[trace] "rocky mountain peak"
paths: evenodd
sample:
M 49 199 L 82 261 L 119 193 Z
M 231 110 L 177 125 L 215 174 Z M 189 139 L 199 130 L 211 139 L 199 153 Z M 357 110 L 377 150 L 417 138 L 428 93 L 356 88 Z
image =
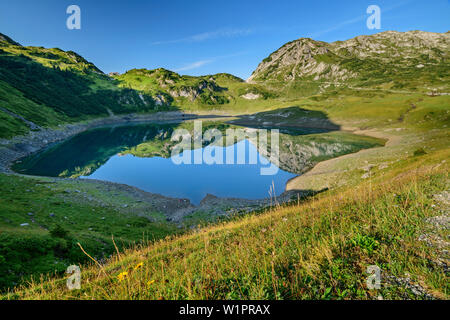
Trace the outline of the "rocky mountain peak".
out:
M 247 82 L 252 83 L 266 81 L 290 82 L 295 80 L 340 82 L 365 77 L 370 73 L 382 72 L 383 68 L 402 70 L 406 66 L 448 64 L 450 37 L 449 33 L 435 33 L 420 31 L 399 32 L 395 31 L 387 31 L 372 35 L 363 35 L 344 41 L 338 41 L 331 43 L 317 41 L 307 38 L 301 38 L 286 44 L 262 61 Z

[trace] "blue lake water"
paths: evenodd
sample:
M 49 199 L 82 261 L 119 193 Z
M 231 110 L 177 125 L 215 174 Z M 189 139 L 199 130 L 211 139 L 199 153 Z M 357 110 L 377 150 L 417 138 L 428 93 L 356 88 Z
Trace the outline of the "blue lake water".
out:
M 227 149 L 234 149 L 234 155 L 233 164 L 175 164 L 172 158 L 153 157 L 149 158 L 141 158 L 130 154 L 113 156 L 97 170 L 88 176 L 82 178 L 96 179 L 132 185 L 146 191 L 172 197 L 189 199 L 192 203 L 197 204 L 209 193 L 219 197 L 258 199 L 270 197 L 269 191 L 273 188 L 276 195 L 281 194 L 284 190 L 287 181 L 297 175 L 278 169 L 276 175 L 261 175 L 261 168 L 267 168 L 271 165 L 267 159 L 259 154 L 254 146 L 247 140 L 243 140 L 229 147 L 214 147 L 208 146 L 197 151 L 189 150 L 184 152 L 190 153 L 190 157 L 194 160 L 194 152 L 209 152 L 212 148 L 216 153 L 226 155 Z M 253 152 L 258 155 L 256 164 L 250 164 L 249 155 Z M 240 147 L 244 147 L 245 154 L 238 152 Z
M 266 158 L 259 155 L 255 147 L 246 140 L 242 140 L 234 145 L 226 147 L 214 147 L 205 144 L 202 149 L 183 151 L 189 153 L 209 151 L 213 148 L 216 153 L 226 152 L 230 147 L 235 149 L 234 163 L 238 163 L 238 154 L 243 164 L 186 164 L 176 165 L 171 158 L 171 149 L 175 143 L 170 140 L 174 130 L 180 127 L 192 129 L 189 123 L 167 124 L 138 124 L 99 128 L 84 132 L 62 142 L 52 145 L 44 150 L 22 160 L 14 166 L 14 170 L 21 173 L 42 176 L 96 179 L 130 185 L 149 192 L 177 198 L 186 198 L 196 205 L 208 194 L 223 197 L 254 199 L 269 198 L 269 191 L 273 183 L 274 189 L 273 195 L 280 195 L 285 189 L 286 182 L 296 175 L 279 169 L 275 175 L 261 175 L 261 168 L 266 168 L 270 166 Z M 223 123 L 214 123 L 209 126 L 223 131 L 230 126 Z M 249 157 L 250 152 L 256 152 L 258 160 L 256 164 L 250 164 Z M 245 148 L 244 158 L 237 150 L 238 146 Z

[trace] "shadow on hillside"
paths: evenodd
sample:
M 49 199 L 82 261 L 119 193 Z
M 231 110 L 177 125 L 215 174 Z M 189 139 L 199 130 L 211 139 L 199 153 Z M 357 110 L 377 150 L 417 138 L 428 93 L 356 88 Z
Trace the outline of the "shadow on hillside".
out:
M 284 108 L 247 115 L 243 115 L 237 116 L 237 119 L 229 121 L 229 123 L 237 125 L 255 128 L 278 129 L 281 131 L 287 131 L 291 134 L 296 135 L 316 133 L 321 133 L 340 130 L 341 126 L 332 122 L 324 112 L 315 110 L 309 110 L 296 106 Z
M 22 54 L 17 56 L 10 55 L 5 52 L 0 52 L 0 79 L 23 93 L 26 98 L 38 104 L 47 106 L 59 113 L 71 118 L 81 118 L 87 116 L 108 116 L 112 113 L 119 114 L 173 110 L 179 110 L 179 108 L 160 105 L 153 97 L 130 88 L 118 88 L 112 79 L 103 74 L 89 70 L 69 71 L 60 69 L 59 64 L 65 61 L 55 60 L 53 67 L 44 66 L 28 57 Z M 39 117 L 39 112 L 29 111 L 25 114 L 20 110 L 10 110 L 33 122 Z M 38 119 L 37 124 L 45 124 L 45 119 Z
M 274 199 L 278 204 L 292 204 L 300 201 L 304 201 L 329 190 L 329 188 L 324 188 L 320 190 L 304 189 L 294 189 L 287 191 L 284 192 L 279 196 Z

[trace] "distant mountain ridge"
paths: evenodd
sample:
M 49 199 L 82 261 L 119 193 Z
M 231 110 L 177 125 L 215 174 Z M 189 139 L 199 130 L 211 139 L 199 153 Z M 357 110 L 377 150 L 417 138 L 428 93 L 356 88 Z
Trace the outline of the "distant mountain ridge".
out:
M 31 46 L 23 46 L 0 32 L 0 137 L 11 137 L 44 127 L 115 114 L 156 112 L 170 110 L 232 110 L 236 112 L 246 111 L 249 107 L 260 108 L 262 102 L 266 107 L 277 102 L 325 93 L 340 94 L 340 89 L 399 90 L 403 92 L 443 92 L 448 95 L 450 84 L 450 33 L 435 33 L 419 31 L 400 32 L 388 31 L 368 36 L 359 36 L 349 40 L 329 43 L 303 38 L 287 43 L 262 61 L 247 81 L 226 73 L 194 77 L 180 74 L 161 68 L 152 70 L 142 69 L 133 69 L 121 74 L 115 73 L 105 74 L 92 63 L 73 51 L 64 51 L 58 48 L 47 48 Z
M 0 34 L 0 41 L 9 43 L 10 44 L 18 46 L 22 46 L 21 45 L 13 40 L 9 37 L 1 33 Z
M 173 110 L 180 109 L 179 105 L 188 104 L 197 106 L 220 105 L 228 103 L 231 98 L 227 90 L 215 82 L 219 80 L 245 85 L 242 79 L 226 74 L 201 77 L 181 76 L 174 72 L 160 68 L 155 70 L 133 69 L 121 75 L 117 74 L 107 75 L 94 65 L 75 52 L 62 50 L 58 48 L 48 48 L 32 46 L 23 46 L 0 32 L 0 138 L 23 134 L 31 130 L 37 130 L 41 127 L 55 126 L 62 123 L 81 121 L 91 117 L 99 117 L 115 114 L 142 113 Z
M 196 77 L 196 76 L 179 75 L 178 73 L 162 68 L 152 70 L 142 69 L 133 69 L 128 71 L 123 74 L 116 74 L 112 77 L 120 82 L 119 86 L 128 87 L 144 92 L 153 96 L 158 105 L 170 104 L 199 103 L 207 105 L 224 104 L 229 103 L 229 95 L 225 94 L 226 88 L 220 86 L 216 81 L 225 80 L 241 83 L 244 80 L 229 74 L 220 74 Z
M 435 33 L 419 31 L 400 32 L 392 31 L 388 31 L 368 36 L 359 36 L 349 40 L 330 43 L 303 38 L 287 43 L 270 55 L 260 63 L 247 82 L 251 83 L 272 82 L 281 82 L 288 83 L 306 81 L 316 81 L 322 89 L 332 86 L 339 86 L 345 84 L 353 84 L 361 86 L 373 86 L 390 83 L 394 87 L 415 87 L 423 80 L 432 85 L 447 85 L 450 67 L 450 33 Z

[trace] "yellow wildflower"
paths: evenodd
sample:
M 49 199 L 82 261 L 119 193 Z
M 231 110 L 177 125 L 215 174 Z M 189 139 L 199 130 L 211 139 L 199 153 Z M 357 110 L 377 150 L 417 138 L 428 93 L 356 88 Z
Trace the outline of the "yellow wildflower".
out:
M 143 266 L 143 262 L 141 262 L 137 264 L 134 268 L 134 270 L 136 270 L 142 267 Z
M 117 277 L 119 281 L 120 282 L 124 280 L 128 275 L 128 272 L 126 271 L 121 273 L 117 276 Z
M 149 280 L 147 283 L 148 287 L 149 286 L 155 282 L 155 280 Z

